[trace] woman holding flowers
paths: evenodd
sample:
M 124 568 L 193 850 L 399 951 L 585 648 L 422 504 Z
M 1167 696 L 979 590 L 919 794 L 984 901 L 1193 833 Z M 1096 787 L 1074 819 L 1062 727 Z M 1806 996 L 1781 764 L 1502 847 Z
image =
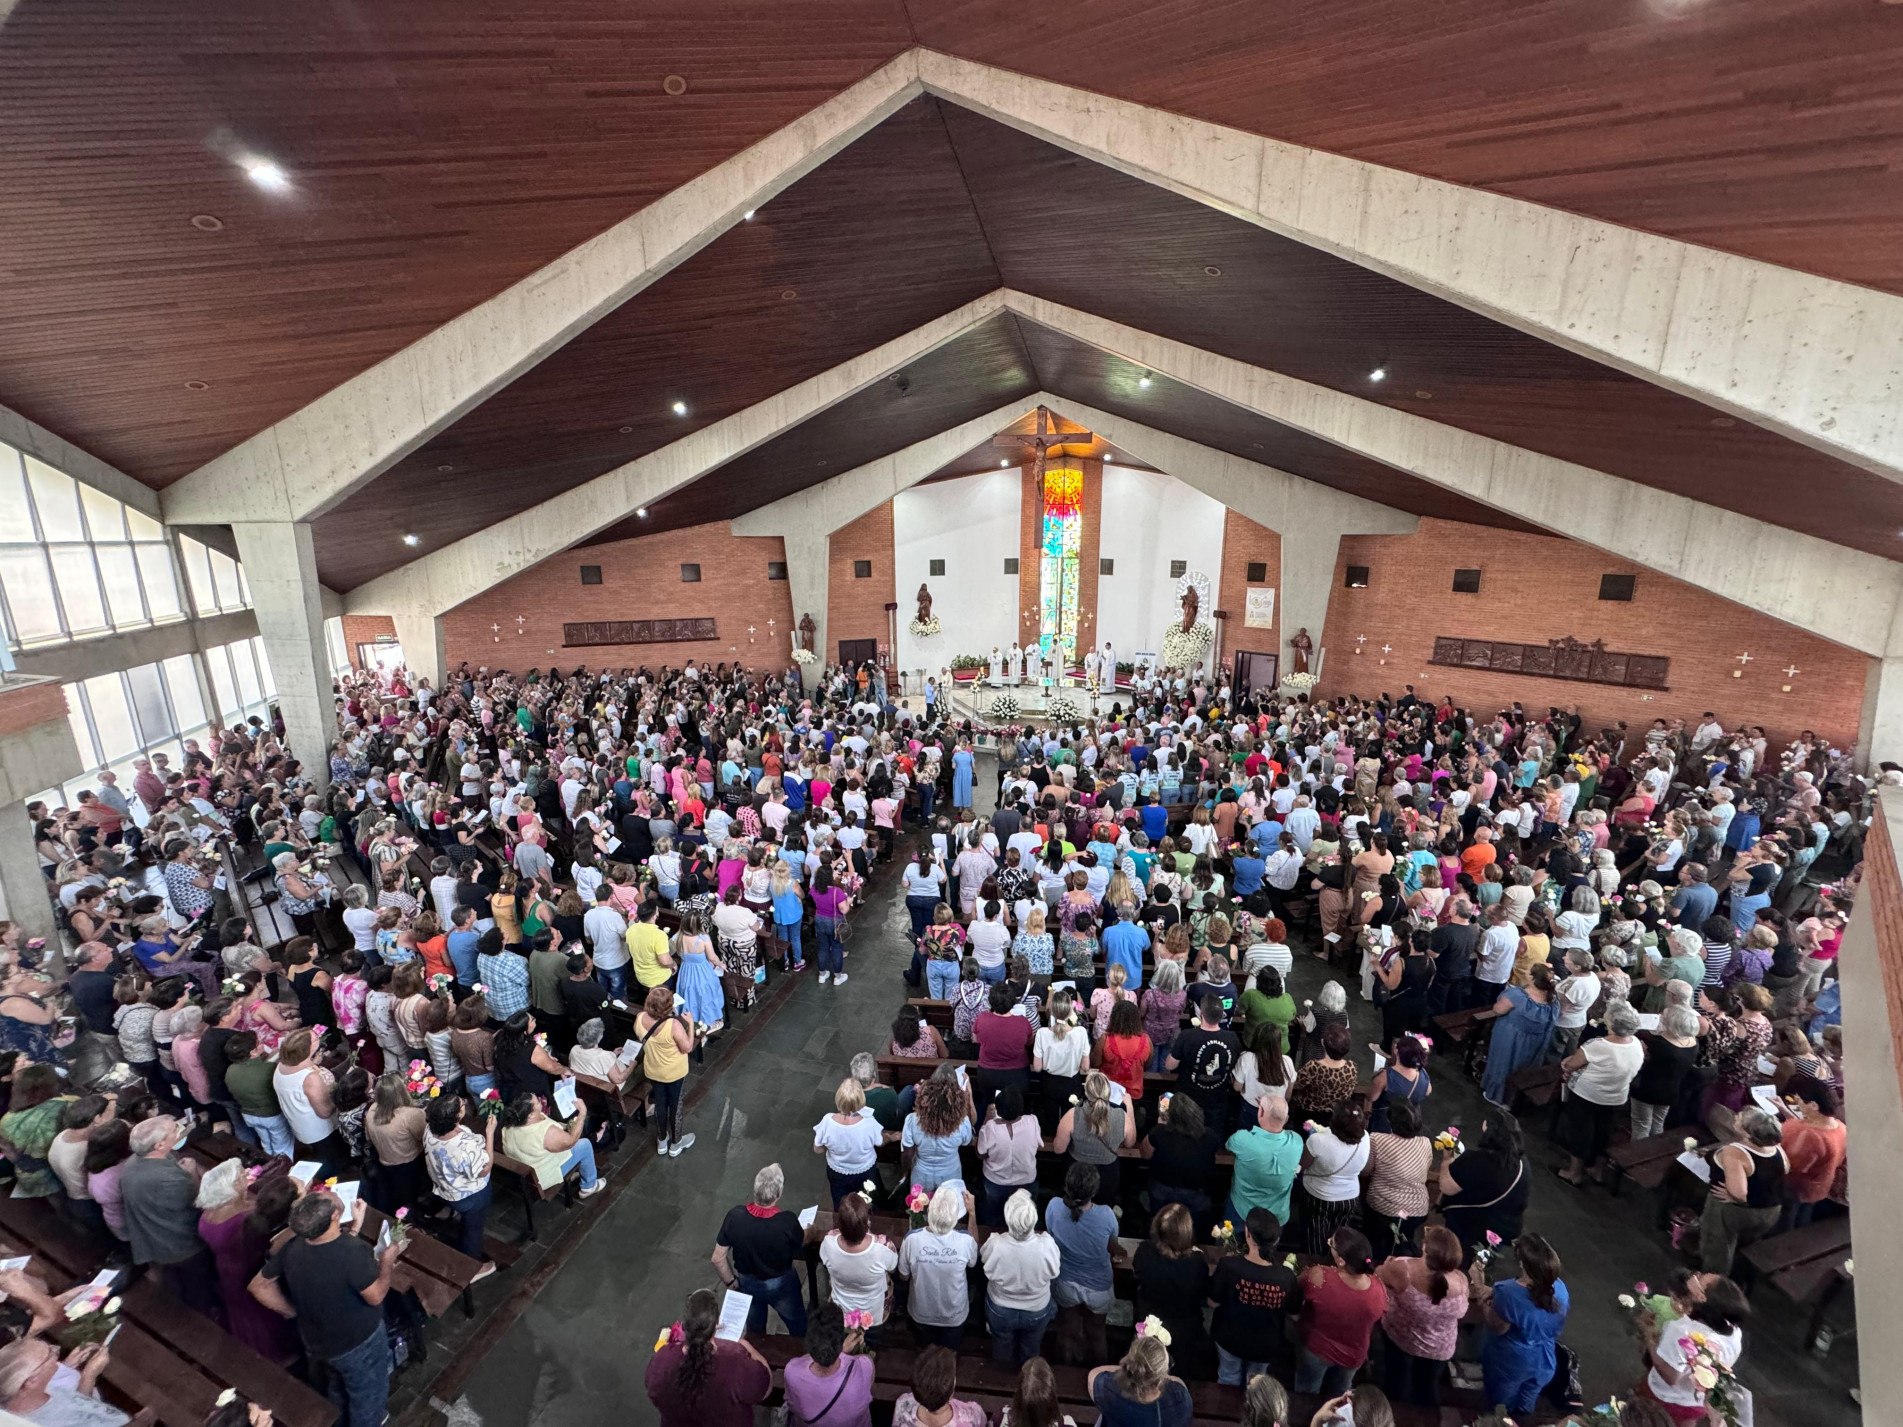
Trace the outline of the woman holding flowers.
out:
M 1478 1255 L 1468 1273 L 1473 1294 L 1483 1311 L 1488 1332 L 1482 1355 L 1486 1402 L 1514 1414 L 1530 1414 L 1557 1367 L 1556 1345 L 1569 1312 L 1567 1285 L 1560 1281 L 1561 1261 L 1549 1243 L 1538 1234 L 1523 1234 L 1513 1244 L 1519 1270 L 1516 1278 L 1489 1286 L 1485 1278 L 1486 1257 Z
M 480 1136 L 468 1126 L 469 1102 L 459 1096 L 437 1097 L 425 1111 L 428 1132 L 424 1142 L 424 1161 L 435 1192 L 459 1218 L 458 1247 L 465 1256 L 485 1261 L 475 1277 L 479 1279 L 495 1272 L 495 1265 L 484 1258 L 483 1229 L 491 1200 L 490 1178 L 501 1097 L 490 1088 L 475 1103 L 484 1123 Z
M 1734 1369 L 1742 1349 L 1742 1326 L 1751 1313 L 1743 1292 L 1730 1278 L 1716 1277 L 1703 1282 L 1702 1297 L 1659 1328 L 1657 1341 L 1648 1354 L 1650 1369 L 1644 1382 L 1644 1391 L 1661 1405 L 1674 1422 L 1696 1423 L 1706 1421 L 1709 1409 L 1726 1407 L 1735 1401 Z

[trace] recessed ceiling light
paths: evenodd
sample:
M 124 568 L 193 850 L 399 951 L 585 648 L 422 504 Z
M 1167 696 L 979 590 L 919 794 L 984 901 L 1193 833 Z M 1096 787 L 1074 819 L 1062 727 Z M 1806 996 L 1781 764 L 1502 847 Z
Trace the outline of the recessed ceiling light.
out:
M 184 382 L 185 389 L 192 391 L 206 391 L 209 387 L 209 383 L 202 380 L 193 379 Z
M 796 289 L 788 288 L 782 291 L 781 296 L 783 300 L 792 300 L 797 298 L 798 294 Z
M 1204 268 L 1205 275 L 1214 278 L 1222 275 L 1222 270 L 1219 266 L 1209 265 Z
M 1142 388 L 1147 388 L 1152 384 L 1152 379 L 1147 373 L 1139 378 L 1138 386 Z
M 743 217 L 743 221 L 751 222 L 754 218 L 756 210 L 750 209 L 744 212 Z
M 1737 423 L 1735 419 L 1727 416 L 1713 417 L 1710 424 L 1714 427 L 1727 429 L 1735 427 Z
M 245 163 L 244 168 L 247 177 L 258 186 L 272 192 L 281 192 L 290 188 L 290 178 L 283 168 L 272 160 L 254 159 Z
M 222 220 L 210 214 L 197 214 L 190 219 L 191 226 L 203 232 L 218 232 L 224 227 Z
M 1369 373 L 1369 380 L 1375 382 L 1379 382 L 1385 379 L 1386 375 L 1385 368 L 1378 367 Z
M 406 533 L 402 536 L 402 540 L 405 545 L 413 547 L 420 543 L 420 537 L 413 533 Z
M 1113 452 L 1105 452 L 1102 459 L 1106 463 L 1114 463 L 1115 458 Z
M 671 74 L 664 77 L 662 84 L 664 92 L 670 96 L 677 97 L 685 93 L 689 85 L 683 75 Z
M 631 434 L 634 428 L 630 425 L 624 425 L 619 428 L 620 434 Z
M 648 509 L 644 506 L 637 508 L 636 513 L 637 517 L 644 519 L 648 517 Z
M 688 414 L 688 408 L 686 403 L 681 400 L 676 400 L 672 405 L 671 409 L 675 415 L 683 417 Z
M 456 468 L 451 464 L 438 464 L 437 470 L 441 473 L 452 473 Z
M 1000 468 L 1008 468 L 1010 464 L 1009 458 L 1001 458 L 999 462 Z
M 1416 399 L 1421 400 L 1431 400 L 1433 396 L 1433 392 L 1423 389 L 1416 389 L 1413 394 Z

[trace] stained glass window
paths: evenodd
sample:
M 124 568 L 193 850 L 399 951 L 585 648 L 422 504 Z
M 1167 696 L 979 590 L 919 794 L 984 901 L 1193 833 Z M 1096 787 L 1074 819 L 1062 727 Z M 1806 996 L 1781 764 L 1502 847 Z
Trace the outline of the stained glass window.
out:
M 1047 468 L 1044 475 L 1040 586 L 1040 649 L 1061 671 L 1075 662 L 1077 651 L 1078 595 L 1084 481 L 1080 467 L 1058 466 Z

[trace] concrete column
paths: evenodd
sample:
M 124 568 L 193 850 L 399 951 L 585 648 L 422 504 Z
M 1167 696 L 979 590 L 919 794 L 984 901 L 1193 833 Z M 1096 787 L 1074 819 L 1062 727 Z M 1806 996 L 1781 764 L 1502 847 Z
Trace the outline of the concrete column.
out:
M 810 613 L 816 627 L 814 646 L 817 662 L 801 666 L 802 682 L 809 691 L 817 687 L 821 669 L 835 657 L 828 640 L 828 611 L 830 576 L 830 530 L 809 528 L 784 535 L 784 555 L 787 566 L 796 636 L 801 620 Z
M 1865 845 L 1865 874 L 1839 957 L 1847 1095 L 1854 1111 L 1847 1117 L 1851 1231 L 1855 1248 L 1856 1273 L 1850 1289 L 1856 1297 L 1857 1357 L 1863 1401 L 1871 1404 L 1903 1400 L 1903 1265 L 1892 1216 L 1896 1187 L 1903 1179 L 1903 1036 L 1895 1008 L 1903 1002 L 1903 866 L 1903 789 L 1880 788 Z M 1871 1421 L 1893 1420 L 1883 1411 Z
M 1306 528 L 1299 520 L 1279 530 L 1281 566 L 1277 618 L 1280 643 L 1278 677 L 1285 677 L 1295 669 L 1290 642 L 1299 629 L 1306 628 L 1313 645 L 1310 668 L 1315 671 L 1322 661 L 1326 611 L 1334 583 L 1342 530 L 1325 527 Z
M 57 930 L 45 878 L 41 873 L 24 804 L 39 791 L 79 776 L 83 768 L 67 716 L 68 706 L 62 685 L 48 678 L 15 675 L 0 679 L 0 916 L 20 924 L 31 936 L 45 937 L 56 945 Z
M 405 611 L 392 615 L 398 641 L 403 651 L 404 660 L 413 678 L 428 677 L 434 690 L 441 691 L 445 675 L 445 644 L 442 617 L 422 610 Z
M 277 685 L 277 695 L 291 749 L 319 789 L 328 784 L 329 750 L 339 734 L 324 634 L 323 593 L 316 573 L 311 528 L 306 524 L 280 521 L 232 524 L 258 620 L 259 633 Z

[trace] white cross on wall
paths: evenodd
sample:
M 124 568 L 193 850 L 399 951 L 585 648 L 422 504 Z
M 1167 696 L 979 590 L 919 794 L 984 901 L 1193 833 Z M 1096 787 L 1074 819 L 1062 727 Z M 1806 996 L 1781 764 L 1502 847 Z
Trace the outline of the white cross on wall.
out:
M 500 627 L 499 623 L 492 623 L 492 634 L 499 634 Z
M 1384 654 L 1391 653 L 1393 648 L 1390 644 L 1385 644 L 1381 647 Z
M 1358 635 L 1355 641 L 1359 644 L 1366 644 L 1368 636 L 1364 635 Z
M 1754 658 L 1747 652 L 1737 656 L 1737 661 L 1742 665 L 1747 665 Z
M 1787 678 L 1794 678 L 1799 671 L 1797 666 L 1793 665 L 1788 667 L 1783 671 Z

